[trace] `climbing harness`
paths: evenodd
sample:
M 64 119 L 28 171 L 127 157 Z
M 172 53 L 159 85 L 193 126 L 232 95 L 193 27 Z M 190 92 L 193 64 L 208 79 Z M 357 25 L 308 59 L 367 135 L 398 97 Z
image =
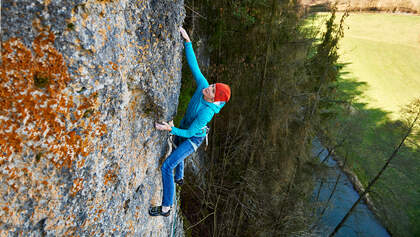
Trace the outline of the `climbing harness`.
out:
M 176 135 L 170 134 L 169 135 L 167 139 L 168 146 L 168 150 L 165 156 L 166 159 L 172 152 L 172 150 L 177 148 L 177 146 L 174 141 L 174 136 Z M 210 128 L 206 126 L 202 128 L 203 132 L 207 133 L 206 134 L 205 138 L 206 142 L 205 150 L 207 149 L 208 145 L 208 136 Z M 187 139 L 193 147 L 194 151 L 197 151 L 198 147 L 197 144 L 196 144 L 189 139 Z
M 206 141 L 206 145 L 205 150 L 207 149 L 208 143 L 208 139 L 209 129 L 210 131 L 209 127 L 206 126 L 202 128 L 202 130 L 206 135 L 205 137 Z M 198 148 L 197 144 L 196 144 L 189 139 L 187 139 L 193 147 L 194 148 L 194 152 L 196 152 Z

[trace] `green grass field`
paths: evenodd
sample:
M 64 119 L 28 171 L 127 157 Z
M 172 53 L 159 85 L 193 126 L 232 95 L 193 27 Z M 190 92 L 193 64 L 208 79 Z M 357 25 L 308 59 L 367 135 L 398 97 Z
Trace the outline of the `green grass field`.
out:
M 351 13 L 345 21 L 346 27 L 344 37 L 340 43 L 340 62 L 346 65 L 343 69 L 338 85 L 343 98 L 353 98 L 352 105 L 355 109 L 349 114 L 341 105 L 337 106 L 338 116 L 337 121 L 332 121 L 332 128 L 336 122 L 347 125 L 346 132 L 336 132 L 337 140 L 347 137 L 347 143 L 336 151 L 341 158 L 348 154 L 348 165 L 357 175 L 360 181 L 366 186 L 379 171 L 400 141 L 403 132 L 401 108 L 415 98 L 420 98 L 420 16 L 391 14 Z M 420 236 L 420 135 L 411 137 L 411 144 L 404 145 L 389 167 L 375 186 L 370 194 L 377 208 L 380 219 L 394 236 Z M 321 23 L 328 15 L 322 14 L 313 22 L 322 29 Z M 338 14 L 337 22 L 342 15 Z
M 360 82 L 366 82 L 366 87 L 364 91 L 364 97 L 359 100 L 368 104 L 368 108 L 378 108 L 391 112 L 392 119 L 398 119 L 401 106 L 407 104 L 416 97 L 420 97 L 420 16 L 387 14 L 357 14 L 351 13 L 346 20 L 346 27 L 345 34 L 340 44 L 340 48 L 341 62 L 350 63 L 345 70 L 349 72 L 344 78 L 353 78 Z

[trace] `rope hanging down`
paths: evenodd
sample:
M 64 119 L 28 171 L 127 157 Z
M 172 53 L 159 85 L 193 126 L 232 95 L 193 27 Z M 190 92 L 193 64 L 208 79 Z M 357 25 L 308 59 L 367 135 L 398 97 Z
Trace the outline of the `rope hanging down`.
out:
M 171 224 L 172 222 L 172 228 L 171 232 L 170 237 L 173 237 L 175 234 L 175 229 L 177 222 L 176 223 L 177 217 L 177 205 L 179 201 L 179 189 L 178 189 L 173 209 L 174 211 L 172 217 Z M 174 135 L 170 134 L 167 139 L 168 147 L 168 149 L 165 156 L 165 160 L 172 152 L 172 150 L 177 148 L 176 144 L 174 142 Z
M 168 137 L 167 141 L 168 145 L 168 149 L 166 154 L 165 156 L 165 160 L 172 152 L 172 150 L 177 148 L 177 146 L 174 142 L 174 135 L 170 134 Z

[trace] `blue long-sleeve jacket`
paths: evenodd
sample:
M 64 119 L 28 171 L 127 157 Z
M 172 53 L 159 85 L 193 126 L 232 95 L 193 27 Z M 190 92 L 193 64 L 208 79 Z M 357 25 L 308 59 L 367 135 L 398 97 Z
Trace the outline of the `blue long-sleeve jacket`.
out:
M 178 136 L 189 138 L 194 136 L 199 137 L 206 136 L 206 132 L 204 128 L 207 124 L 213 118 L 214 114 L 219 113 L 225 103 L 223 102 L 211 103 L 204 100 L 202 92 L 203 89 L 209 86 L 208 82 L 199 69 L 198 65 L 192 46 L 192 42 L 186 42 L 184 43 L 187 61 L 197 85 L 197 87 L 188 105 L 187 110 L 185 115 L 181 121 L 180 128 L 172 127 L 171 133 Z

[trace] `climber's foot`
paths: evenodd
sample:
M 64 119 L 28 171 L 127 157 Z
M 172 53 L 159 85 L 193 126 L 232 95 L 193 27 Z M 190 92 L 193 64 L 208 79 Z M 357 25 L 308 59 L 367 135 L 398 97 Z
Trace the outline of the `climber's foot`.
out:
M 180 186 L 182 186 L 184 182 L 184 179 L 179 179 L 181 180 L 177 180 L 174 182 Z
M 153 206 L 149 208 L 149 215 L 154 216 L 160 216 L 158 215 L 164 216 L 166 217 L 170 215 L 170 208 L 167 212 L 163 212 L 162 210 L 162 206 Z

